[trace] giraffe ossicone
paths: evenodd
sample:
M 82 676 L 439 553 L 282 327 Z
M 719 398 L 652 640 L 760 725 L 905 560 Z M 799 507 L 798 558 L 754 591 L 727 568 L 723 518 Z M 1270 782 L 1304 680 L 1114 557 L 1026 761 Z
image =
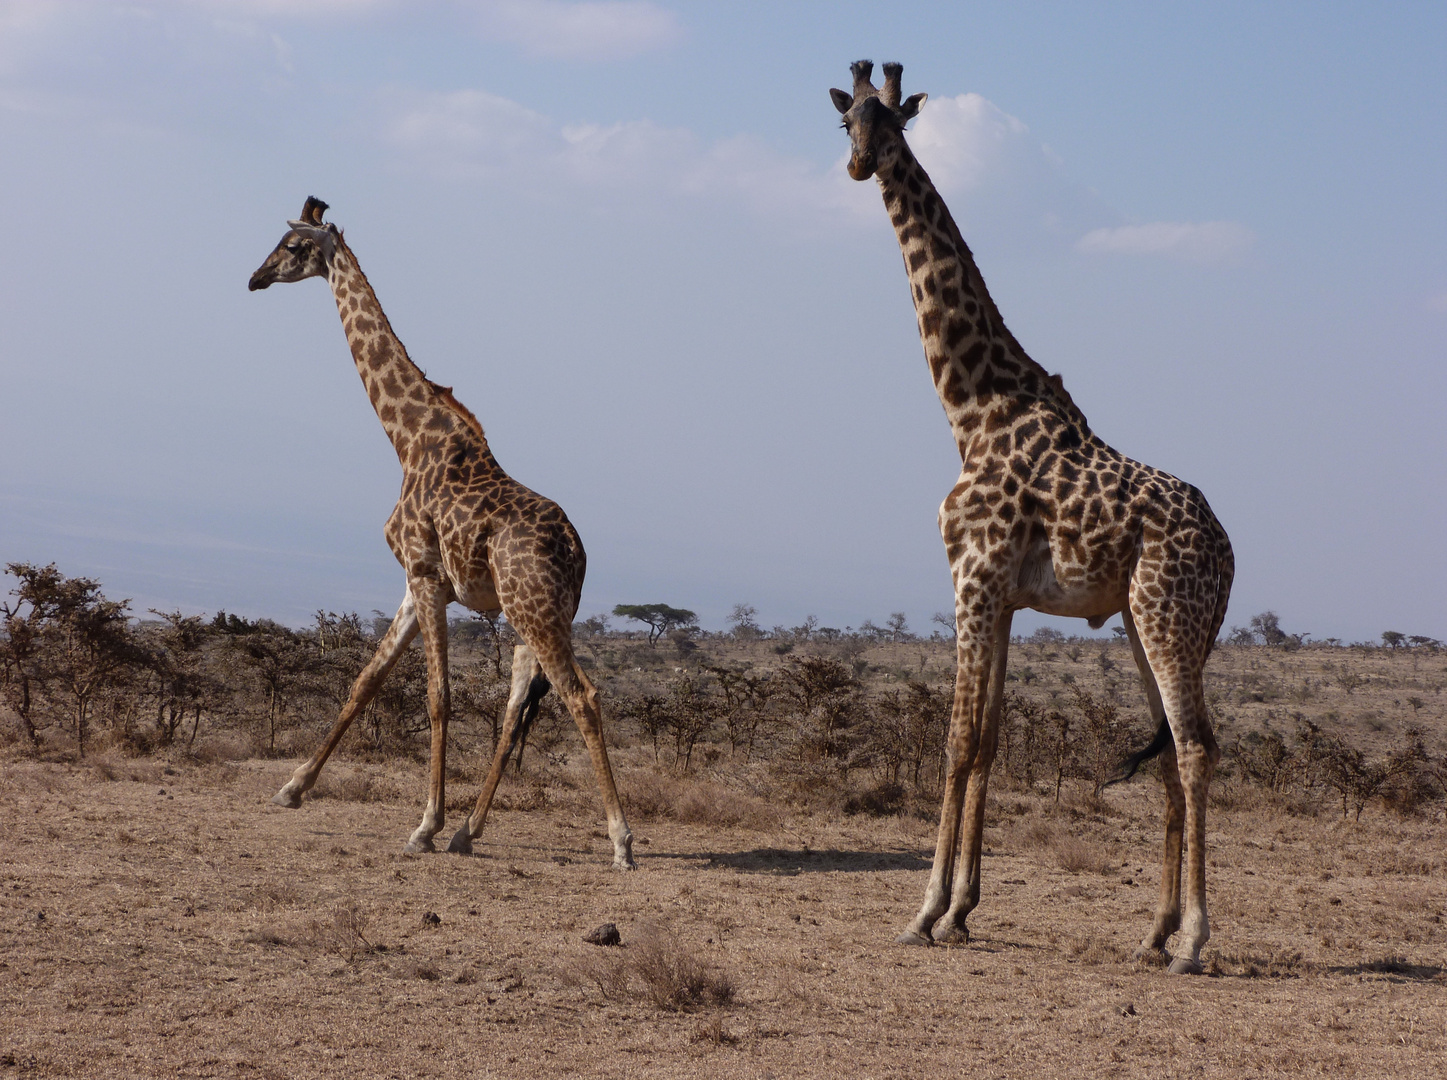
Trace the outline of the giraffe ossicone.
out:
M 1235 566 L 1229 539 L 1198 489 L 1166 473 L 1130 460 L 1097 438 L 1059 379 L 1034 362 L 1009 332 L 949 211 L 904 138 L 905 127 L 926 99 L 921 93 L 901 101 L 901 65 L 884 64 L 884 87 L 874 88 L 870 61 L 852 64 L 853 92 L 829 91 L 852 142 L 848 172 L 856 180 L 876 178 L 901 249 L 929 369 L 963 461 L 960 477 L 938 514 L 956 592 L 957 669 L 940 828 L 924 904 L 898 941 L 911 944 L 967 942 L 966 916 L 978 904 L 986 792 L 1002 708 L 1012 615 L 1020 608 L 1087 619 L 1094 628 L 1120 613 L 1158 730 L 1152 744 L 1125 764 L 1130 772 L 1149 756 L 1160 754 L 1166 794 L 1164 867 L 1159 902 L 1141 952 L 1164 959 L 1167 941 L 1179 929 L 1183 948 L 1169 964 L 1175 973 L 1200 972 L 1200 950 L 1209 937 L 1205 876 L 1205 820 L 1208 784 L 1220 755 L 1203 700 L 1203 669 L 1225 616 Z
M 408 645 L 420 632 L 426 652 L 431 743 L 428 796 L 422 820 L 405 847 L 408 852 L 431 852 L 445 817 L 445 753 L 450 708 L 446 608 L 454 600 L 478 612 L 503 612 L 520 639 L 513 655 L 510 693 L 498 746 L 472 815 L 450 840 L 449 852 L 471 853 L 510 755 L 521 745 L 545 693 L 556 688 L 583 735 L 601 792 L 617 868 L 633 869 L 632 838 L 617 792 L 603 736 L 599 696 L 574 656 L 570 634 L 585 575 L 586 557 L 578 534 L 558 505 L 511 479 L 496 462 L 479 421 L 446 388 L 430 381 L 412 361 L 388 321 L 340 230 L 322 219 L 328 204 L 309 197 L 301 214 L 248 283 L 251 290 L 323 276 L 331 287 L 358 373 L 403 469 L 402 493 L 383 531 L 406 575 L 407 586 L 396 617 L 355 684 L 335 724 L 316 753 L 299 766 L 272 802 L 297 808 L 352 721 L 370 702 Z

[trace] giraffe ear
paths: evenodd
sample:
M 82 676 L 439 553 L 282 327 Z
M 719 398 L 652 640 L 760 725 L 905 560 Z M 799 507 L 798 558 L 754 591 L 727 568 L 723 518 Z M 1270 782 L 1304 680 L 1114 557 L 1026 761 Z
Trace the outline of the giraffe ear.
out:
M 899 108 L 902 119 L 906 123 L 918 115 L 920 109 L 927 99 L 927 93 L 917 93 L 906 99 Z
M 831 89 L 830 92 L 831 99 L 837 110 L 842 114 L 847 113 L 852 106 L 853 100 L 852 95 L 838 89 Z

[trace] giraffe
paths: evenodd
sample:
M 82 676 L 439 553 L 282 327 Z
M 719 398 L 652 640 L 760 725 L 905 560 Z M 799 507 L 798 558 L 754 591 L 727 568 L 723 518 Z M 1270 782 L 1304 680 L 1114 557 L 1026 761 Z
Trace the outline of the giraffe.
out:
M 633 870 L 632 837 L 618 795 L 603 737 L 599 696 L 574 657 L 570 628 L 579 603 L 586 561 L 580 537 L 560 507 L 511 479 L 496 462 L 478 419 L 444 387 L 430 381 L 412 361 L 392 328 L 340 229 L 322 219 L 328 204 L 308 197 L 302 212 L 248 283 L 251 291 L 325 275 L 333 292 L 357 370 L 403 469 L 402 492 L 383 532 L 407 577 L 406 591 L 393 622 L 357 680 L 335 724 L 317 752 L 297 769 L 271 802 L 296 809 L 352 721 L 374 696 L 406 647 L 421 632 L 427 660 L 431 745 L 428 796 L 422 820 L 405 845 L 407 853 L 431 852 L 445 818 L 445 750 L 450 708 L 446 608 L 454 600 L 478 612 L 503 612 L 521 640 L 514 650 L 510 694 L 497 750 L 473 812 L 447 845 L 450 852 L 468 854 L 480 833 L 508 758 L 523 738 L 544 694 L 555 686 L 585 739 L 604 803 L 616 868 Z
M 1156 913 L 1138 956 L 1168 961 L 1173 974 L 1201 973 L 1200 950 L 1209 937 L 1205 875 L 1205 816 L 1208 785 L 1220 755 L 1203 700 L 1203 669 L 1224 619 L 1235 564 L 1228 539 L 1200 490 L 1168 474 L 1131 460 L 1098 438 L 1058 377 L 1032 360 L 1005 326 L 956 223 L 904 139 L 904 127 L 927 99 L 922 93 L 901 101 L 901 64 L 884 64 L 884 86 L 872 86 L 872 62 L 851 64 L 853 91 L 830 90 L 852 144 L 848 172 L 857 182 L 876 177 L 903 255 L 926 359 L 962 458 L 961 476 L 940 507 L 939 522 L 956 593 L 957 676 L 947 748 L 948 768 L 933 866 L 922 908 L 897 941 L 915 945 L 967 943 L 967 916 L 979 902 L 983 821 L 989 771 L 995 754 L 1013 612 L 1022 608 L 1086 619 L 1094 629 L 1119 612 L 1142 678 L 1156 733 L 1152 744 L 1126 762 L 1125 779 L 1142 761 L 1159 753 L 1166 795 L 1164 867 Z M 1179 929 L 1184 950 L 1171 958 L 1165 943 Z M 1181 887 L 1183 843 L 1186 883 L 1183 919 Z

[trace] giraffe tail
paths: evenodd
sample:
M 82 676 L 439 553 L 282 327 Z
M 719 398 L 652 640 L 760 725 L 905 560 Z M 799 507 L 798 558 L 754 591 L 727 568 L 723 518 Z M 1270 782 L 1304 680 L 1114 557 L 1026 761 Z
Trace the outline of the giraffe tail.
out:
M 528 687 L 527 695 L 522 706 L 518 724 L 514 730 L 508 749 L 509 756 L 517 750 L 516 769 L 520 772 L 527 735 L 539 711 L 541 701 L 551 688 L 551 684 L 545 676 L 540 673 L 535 675 Z
M 1173 737 L 1168 721 L 1163 717 L 1161 722 L 1152 740 L 1146 747 L 1124 759 L 1118 767 L 1116 775 L 1105 781 L 1103 786 L 1109 786 L 1126 781 L 1133 777 L 1142 764 L 1160 754 L 1170 743 Z

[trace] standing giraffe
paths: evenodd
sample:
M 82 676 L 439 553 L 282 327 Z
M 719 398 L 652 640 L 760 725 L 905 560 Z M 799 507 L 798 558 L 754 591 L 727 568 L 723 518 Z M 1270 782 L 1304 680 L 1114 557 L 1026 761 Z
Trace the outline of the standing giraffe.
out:
M 426 811 L 404 850 L 427 853 L 444 822 L 446 733 L 450 710 L 446 608 L 454 599 L 477 612 L 503 612 L 521 640 L 514 650 L 510 694 L 498 747 L 474 811 L 449 844 L 449 852 L 470 853 L 511 752 L 523 738 L 544 693 L 556 686 L 585 739 L 603 798 L 616 868 L 634 869 L 631 834 L 616 789 L 603 737 L 598 694 L 575 659 L 570 636 L 585 574 L 585 554 L 579 536 L 559 506 L 511 479 L 495 461 L 479 421 L 447 389 L 430 381 L 412 361 L 391 328 L 370 285 L 337 227 L 322 220 L 327 204 L 308 197 L 302 213 L 248 283 L 251 290 L 325 275 L 334 295 L 358 372 L 403 468 L 402 492 L 384 530 L 388 544 L 407 574 L 407 589 L 393 622 L 361 674 L 328 737 L 271 801 L 295 809 L 354 718 L 371 700 L 406 647 L 420 631 L 426 652 L 431 733 L 430 778 Z
M 1158 731 L 1151 745 L 1127 763 L 1130 770 L 1159 752 L 1166 795 L 1164 869 L 1155 920 L 1140 953 L 1166 959 L 1166 940 L 1179 928 L 1186 951 L 1170 962 L 1172 973 L 1200 973 L 1200 950 L 1209 937 L 1205 881 L 1205 817 L 1208 785 L 1219 756 L 1203 696 L 1203 669 L 1225 614 L 1235 564 L 1228 539 L 1200 491 L 1170 475 L 1130 460 L 1096 437 L 1057 377 L 1033 362 L 1006 328 L 956 224 L 904 139 L 904 128 L 927 98 L 919 93 L 901 102 L 901 64 L 884 64 L 884 87 L 873 87 L 869 60 L 852 64 L 853 91 L 830 90 L 852 144 L 848 172 L 856 181 L 876 177 L 903 254 L 926 358 L 962 458 L 961 477 L 940 507 L 939 522 L 956 591 L 957 677 L 948 744 L 948 766 L 936 851 L 923 906 L 899 942 L 919 945 L 968 942 L 967 916 L 979 901 L 982 833 L 988 775 L 995 754 L 1013 612 L 1022 608 L 1087 619 L 1094 629 L 1120 613 Z M 1184 837 L 1187 893 L 1182 920 L 1181 867 Z

